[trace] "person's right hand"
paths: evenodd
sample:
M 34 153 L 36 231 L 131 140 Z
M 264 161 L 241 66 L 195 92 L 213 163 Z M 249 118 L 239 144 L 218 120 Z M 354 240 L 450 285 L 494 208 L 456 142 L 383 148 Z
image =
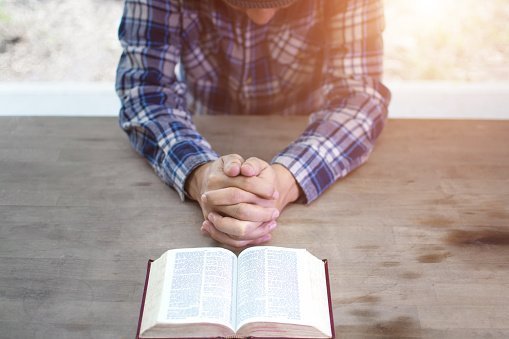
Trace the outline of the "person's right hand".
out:
M 272 179 L 240 175 L 243 159 L 238 155 L 230 154 L 196 168 L 188 179 L 186 189 L 189 195 L 200 204 L 205 220 L 202 227 L 214 239 L 227 245 L 235 247 L 241 247 L 266 241 L 271 230 L 276 226 L 275 219 L 279 216 L 279 212 L 275 206 L 275 201 L 279 197 Z
M 243 162 L 240 168 L 240 175 L 247 177 L 257 177 L 257 179 L 264 181 L 269 185 L 275 187 L 278 193 L 276 199 L 269 201 L 271 206 L 276 207 L 280 214 L 287 204 L 297 200 L 301 193 L 299 187 L 290 171 L 283 166 L 278 164 L 269 164 L 265 161 L 255 157 L 251 157 Z M 203 228 L 215 239 L 221 242 L 226 242 L 231 244 L 231 239 L 225 238 L 222 231 L 229 222 L 230 217 L 223 217 L 215 213 L 209 213 L 208 222 L 204 223 Z M 271 239 L 271 232 L 277 225 L 274 219 L 270 224 L 265 223 L 264 225 L 260 222 L 256 231 L 251 234 L 246 239 L 251 240 L 250 245 L 262 243 Z M 221 201 L 220 189 L 217 191 L 210 191 L 205 194 L 207 200 L 216 204 L 220 204 L 227 203 L 227 201 Z M 265 204 L 266 200 L 257 201 L 255 196 L 246 196 L 245 200 L 252 203 Z M 230 168 L 225 168 L 225 174 L 230 175 L 239 173 L 239 170 L 237 166 L 234 171 L 230 171 Z M 236 242 L 237 247 L 245 246 L 247 242 Z M 264 234 L 255 240 L 254 238 L 256 234 Z M 250 192 L 242 192 L 243 196 Z M 241 238 L 237 240 L 245 240 Z M 229 203 L 233 202 L 230 199 Z

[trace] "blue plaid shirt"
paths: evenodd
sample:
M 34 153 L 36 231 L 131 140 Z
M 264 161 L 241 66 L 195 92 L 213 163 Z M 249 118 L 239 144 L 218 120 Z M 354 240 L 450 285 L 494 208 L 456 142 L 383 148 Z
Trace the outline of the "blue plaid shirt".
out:
M 184 200 L 186 179 L 197 166 L 218 158 L 217 154 L 194 127 L 191 114 L 253 114 L 310 115 L 309 124 L 303 133 L 285 149 L 274 156 L 272 163 L 282 164 L 291 172 L 302 189 L 308 202 L 313 201 L 328 187 L 366 161 L 386 120 L 391 92 L 381 83 L 383 52 L 382 44 L 383 10 L 381 0 L 300 0 L 286 8 L 280 9 L 268 24 L 259 26 L 249 20 L 246 15 L 228 6 L 221 0 L 126 0 L 118 35 L 123 49 L 117 72 L 116 90 L 121 100 L 120 125 L 127 133 L 134 148 L 145 157 L 164 182 L 173 187 Z M 185 79 L 178 79 L 174 70 L 178 63 L 185 72 Z

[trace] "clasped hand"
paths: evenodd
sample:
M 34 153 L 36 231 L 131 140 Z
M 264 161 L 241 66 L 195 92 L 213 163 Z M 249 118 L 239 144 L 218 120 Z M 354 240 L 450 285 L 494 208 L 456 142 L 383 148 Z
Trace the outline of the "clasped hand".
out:
M 213 239 L 227 245 L 238 248 L 265 242 L 271 239 L 271 232 L 277 225 L 277 219 L 285 205 L 298 197 L 298 188 L 295 195 L 295 181 L 289 172 L 281 165 L 270 165 L 266 162 L 255 157 L 244 160 L 240 155 L 230 154 L 198 167 L 188 178 L 187 191 L 193 199 L 197 200 L 202 210 L 205 221 L 202 225 L 202 231 L 208 233 Z M 284 185 L 285 182 L 292 185 Z

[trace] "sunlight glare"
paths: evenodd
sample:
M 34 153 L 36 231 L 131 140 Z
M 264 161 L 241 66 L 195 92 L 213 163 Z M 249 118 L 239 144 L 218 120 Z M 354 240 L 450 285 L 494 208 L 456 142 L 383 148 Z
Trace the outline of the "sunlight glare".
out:
M 442 18 L 443 16 L 447 15 L 450 6 L 450 2 L 446 0 L 413 0 L 412 3 L 413 4 L 415 13 L 419 18 L 427 20 L 434 20 Z

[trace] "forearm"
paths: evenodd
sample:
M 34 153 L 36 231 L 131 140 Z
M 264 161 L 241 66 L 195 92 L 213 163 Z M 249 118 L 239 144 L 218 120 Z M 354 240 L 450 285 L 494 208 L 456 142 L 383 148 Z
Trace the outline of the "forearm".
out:
M 198 166 L 218 157 L 210 146 L 200 135 L 193 124 L 185 103 L 186 85 L 177 81 L 173 70 L 180 57 L 180 30 L 180 20 L 179 3 L 174 0 L 168 0 L 168 6 L 162 7 L 153 2 L 127 1 L 119 28 L 119 37 L 123 50 L 117 70 L 116 90 L 121 102 L 121 110 L 119 115 L 120 125 L 127 134 L 134 149 L 146 158 L 157 174 L 165 183 L 176 189 L 182 200 L 185 196 L 184 191 L 185 178 Z M 158 34 L 154 34 L 154 27 L 158 28 Z
M 160 178 L 168 185 L 174 188 L 183 200 L 185 196 L 184 187 L 185 180 L 195 168 L 207 162 L 217 159 L 218 155 L 212 150 L 209 144 L 196 130 L 191 121 L 180 116 L 187 113 L 174 108 L 161 105 L 142 106 L 143 98 L 132 96 L 124 99 L 120 117 L 120 125 L 128 135 L 132 146 L 138 153 L 145 157 Z
M 271 161 L 283 165 L 291 172 L 301 188 L 308 204 L 314 200 L 336 181 L 345 176 L 366 161 L 374 146 L 375 141 L 381 132 L 387 117 L 387 109 L 390 99 L 390 92 L 380 81 L 383 69 L 383 52 L 382 33 L 384 25 L 383 18 L 383 9 L 381 1 L 352 1 L 345 7 L 339 2 L 332 2 L 326 23 L 328 32 L 323 74 L 324 78 L 322 90 L 325 101 L 323 106 L 311 115 L 310 123 L 302 135 Z M 344 25 L 349 21 L 352 25 Z
M 192 200 L 199 201 L 201 200 L 201 197 L 204 192 L 202 193 L 203 181 L 206 176 L 208 169 L 210 163 L 206 163 L 196 167 L 187 178 L 185 185 L 185 191 Z
M 369 92 L 363 93 L 354 93 L 336 104 L 334 109 L 328 108 L 314 113 L 311 118 L 310 123 L 302 135 L 274 158 L 272 162 L 280 164 L 287 168 L 293 175 L 302 190 L 307 202 L 312 202 L 337 180 L 345 176 L 365 162 L 373 149 L 375 141 L 382 130 L 387 116 L 387 101 L 381 102 L 378 97 L 386 98 L 389 92 L 383 87 L 376 89 L 382 92 L 372 96 Z

